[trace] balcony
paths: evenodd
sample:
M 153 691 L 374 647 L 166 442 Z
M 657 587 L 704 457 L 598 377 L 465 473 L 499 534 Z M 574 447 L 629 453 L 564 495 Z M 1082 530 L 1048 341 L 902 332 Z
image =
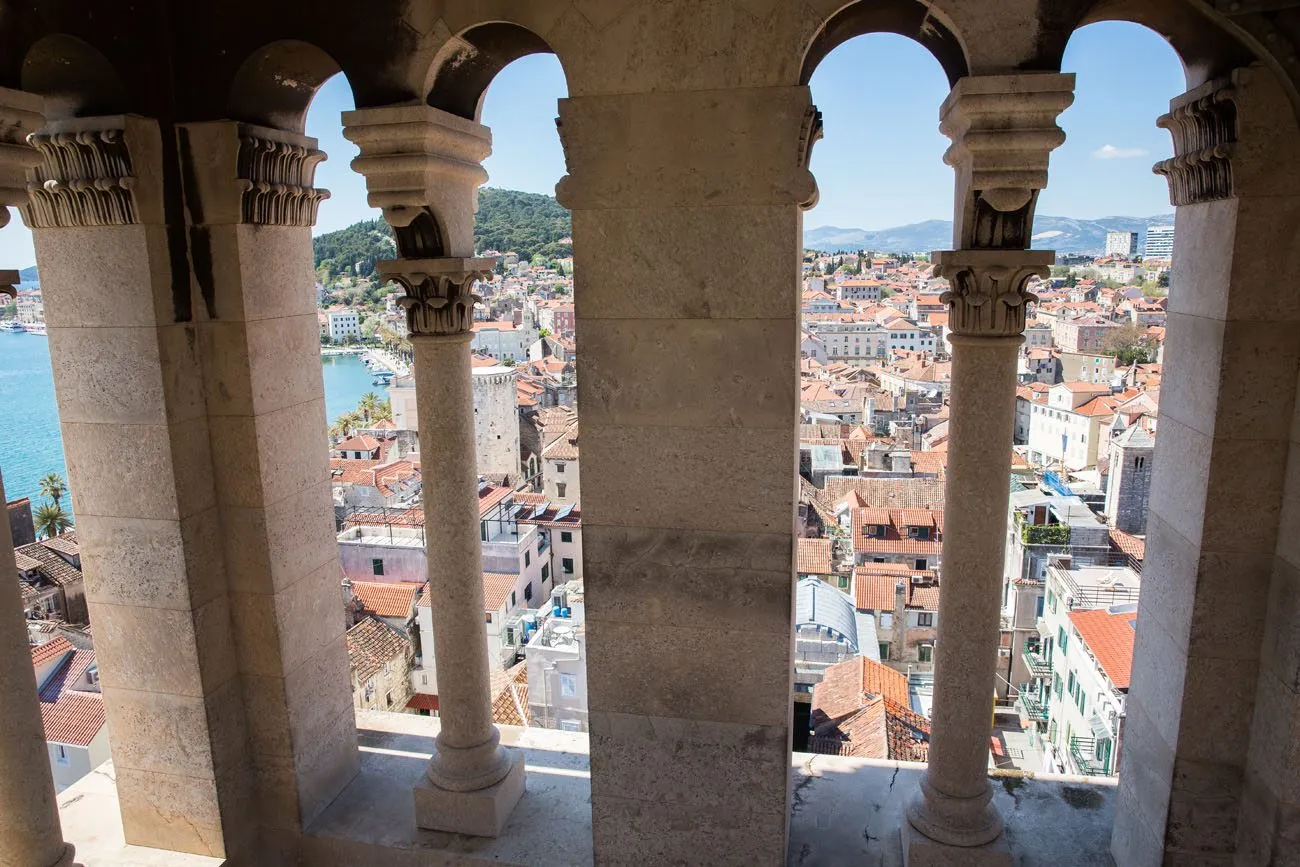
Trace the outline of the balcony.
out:
M 501 727 L 502 742 L 523 750 L 527 764 L 527 790 L 500 838 L 477 838 L 420 830 L 414 826 L 411 789 L 423 773 L 439 727 L 437 718 L 364 711 L 357 713 L 362 771 L 306 830 L 301 863 L 306 867 L 342 867 L 358 864 L 472 864 L 587 865 L 593 863 L 587 735 L 535 728 Z M 866 863 L 897 867 L 903 863 L 900 836 L 904 806 L 917 795 L 923 764 L 794 753 L 787 864 L 806 865 Z M 1013 856 L 1020 865 L 1111 865 L 1109 846 L 1116 794 L 1113 784 L 1060 776 L 996 772 L 993 801 L 1006 820 Z M 120 867 L 224 867 L 226 860 L 127 845 L 123 842 L 114 774 L 110 763 L 58 796 L 65 837 L 75 844 L 79 863 Z
M 1048 721 L 1049 715 L 1047 706 L 1037 698 L 1028 684 L 1021 684 L 1018 688 L 1017 702 L 1024 714 L 1029 720 L 1046 724 Z
M 1105 776 L 1109 774 L 1105 762 L 1096 758 L 1096 740 L 1092 738 L 1071 737 L 1069 751 L 1074 765 L 1080 774 L 1087 776 Z
M 1051 661 L 1041 653 L 1041 644 L 1034 641 L 1025 641 L 1023 648 L 1023 657 L 1030 674 L 1033 678 L 1049 678 L 1052 674 L 1052 668 Z

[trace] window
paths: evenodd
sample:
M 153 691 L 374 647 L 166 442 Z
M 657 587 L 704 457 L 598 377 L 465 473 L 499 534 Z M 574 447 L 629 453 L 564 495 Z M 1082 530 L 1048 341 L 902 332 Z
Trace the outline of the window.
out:
M 927 612 L 922 612 L 917 615 L 917 622 L 918 626 L 925 627 L 933 626 L 933 613 Z
M 575 732 L 581 732 L 581 723 L 579 720 L 569 719 L 560 720 L 560 729 L 564 731 Z
M 511 608 L 516 607 L 517 603 L 517 599 L 516 592 L 512 591 L 510 598 L 510 602 Z
M 573 541 L 573 537 L 572 532 L 568 531 L 561 531 L 560 536 L 561 542 L 567 543 L 571 543 Z
M 561 673 L 559 677 L 560 683 L 560 693 L 562 697 L 569 698 L 576 697 L 577 690 L 576 675 Z
M 572 574 L 574 571 L 574 562 L 573 558 L 562 558 L 562 571 L 567 574 Z
M 543 564 L 541 568 L 541 577 L 543 584 L 549 579 L 549 564 Z
M 374 558 L 372 561 L 372 571 L 374 576 L 384 576 L 384 563 L 382 559 L 378 558 Z
M 1036 617 L 1042 617 L 1044 613 L 1044 605 L 1045 599 L 1041 595 L 1036 598 Z
M 918 570 L 925 570 L 927 562 L 925 558 L 917 558 L 914 562 L 914 568 Z
M 525 585 L 524 592 L 524 597 L 526 601 L 531 601 L 533 596 L 532 585 L 531 581 Z
M 1058 627 L 1058 638 L 1057 642 L 1062 654 L 1065 654 L 1068 648 L 1068 637 L 1063 627 Z
M 557 473 L 565 473 L 565 463 L 561 462 L 557 462 L 555 466 Z
M 387 691 L 386 696 L 386 707 L 391 708 L 393 705 L 392 693 Z
M 56 744 L 56 760 L 59 765 L 69 765 L 69 758 L 65 746 L 61 744 Z
M 889 658 L 890 646 L 890 642 L 879 642 L 878 646 L 880 659 L 885 660 Z
M 1058 674 L 1054 672 L 1053 675 L 1053 690 L 1057 698 L 1060 699 L 1062 695 L 1062 680 Z
M 562 498 L 566 497 L 566 491 L 567 485 L 564 483 L 557 483 L 556 487 L 557 491 L 557 497 Z
M 1145 461 L 1145 457 L 1135 457 L 1134 462 L 1134 468 L 1140 469 L 1144 467 Z
M 921 663 L 931 663 L 933 658 L 933 645 L 929 644 L 922 644 L 918 646 L 918 661 Z
M 531 551 L 524 551 L 524 564 L 526 568 L 531 565 Z

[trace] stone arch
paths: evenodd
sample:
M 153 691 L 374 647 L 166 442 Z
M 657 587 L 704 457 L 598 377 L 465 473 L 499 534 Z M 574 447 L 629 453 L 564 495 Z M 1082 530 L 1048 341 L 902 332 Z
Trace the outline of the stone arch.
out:
M 502 69 L 516 60 L 529 55 L 555 52 L 546 40 L 529 28 L 512 22 L 498 21 L 475 25 L 447 42 L 434 60 L 426 90 L 428 105 L 470 120 L 479 120 L 483 99 L 490 84 Z M 566 77 L 566 90 L 568 73 L 560 63 Z
M 83 116 L 120 114 L 132 110 L 130 94 L 122 77 L 102 52 L 79 38 L 65 34 L 52 34 L 37 40 L 26 53 L 21 68 L 21 89 L 45 97 L 45 114 L 48 121 Z
M 1255 54 L 1226 27 L 1208 13 L 1195 10 L 1183 0 L 1097 0 L 1072 25 L 1050 29 L 1040 47 L 1040 58 L 1048 69 L 1059 70 L 1068 41 L 1076 30 L 1087 25 L 1107 21 L 1124 21 L 1144 26 L 1167 40 L 1183 64 L 1188 90 L 1235 68 L 1248 65 L 1256 59 Z
M 263 46 L 251 54 L 239 68 L 232 82 L 227 106 L 230 118 L 298 133 L 303 133 L 307 109 L 320 87 L 329 79 L 342 71 L 340 65 L 325 51 L 310 43 L 297 40 L 280 40 Z
M 829 18 L 816 34 L 805 53 L 799 79 L 800 84 L 807 84 L 819 63 L 835 48 L 854 37 L 874 33 L 892 33 L 910 38 L 926 48 L 939 63 L 947 76 L 950 84 L 969 74 L 970 68 L 966 50 L 959 36 L 952 27 L 935 9 L 915 0 L 888 0 L 884 2 L 859 0 L 843 7 Z

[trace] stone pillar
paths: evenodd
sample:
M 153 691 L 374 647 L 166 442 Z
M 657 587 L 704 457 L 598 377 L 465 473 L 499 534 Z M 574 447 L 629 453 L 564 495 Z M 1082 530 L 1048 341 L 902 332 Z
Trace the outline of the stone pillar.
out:
M 470 340 L 474 304 L 473 283 L 489 275 L 493 260 L 475 259 L 473 228 L 478 186 L 487 178 L 480 164 L 491 150 L 488 128 L 424 105 L 357 110 L 344 114 L 345 135 L 362 150 L 352 165 L 367 178 L 370 205 L 381 208 L 393 228 L 400 259 L 379 263 L 379 273 L 401 286 L 414 357 L 413 370 L 420 435 L 429 591 L 433 604 L 433 641 L 441 727 L 425 780 L 414 791 L 416 820 L 419 827 L 484 836 L 499 836 L 524 789 L 523 754 L 500 747 L 498 730 L 492 722 L 486 626 L 484 612 Z
M 1037 299 L 1024 288 L 1032 276 L 1047 276 L 1053 252 L 1028 250 L 1037 195 L 1046 184 L 1048 154 L 1065 140 L 1055 118 L 1072 102 L 1073 76 L 1057 74 L 970 77 L 959 81 L 941 108 L 941 130 L 954 141 L 944 158 L 957 172 L 954 239 L 961 249 L 934 253 L 935 273 L 950 282 L 943 299 L 949 306 L 953 362 L 943 559 L 929 763 L 918 798 L 909 805 L 903 833 L 907 864 L 1011 864 L 988 776 L 990 726 L 999 635 L 999 596 L 1005 552 L 1011 448 L 1014 428 L 1016 361 L 1025 323 L 1025 305 Z
M 224 121 L 181 125 L 177 134 L 185 181 L 196 326 L 227 581 L 236 656 L 241 677 L 263 857 L 289 857 L 302 831 L 359 771 L 359 759 L 343 622 L 338 600 L 339 565 L 328 464 L 328 449 L 310 235 L 319 202 L 329 194 L 312 186 L 316 166 L 326 158 L 312 138 L 271 128 Z
M 572 213 L 575 261 L 579 405 L 582 418 L 582 491 L 594 845 L 597 863 L 785 864 L 789 804 L 797 451 L 801 207 L 816 201 L 816 185 L 806 163 L 821 122 L 805 87 L 761 87 L 712 92 L 665 92 L 575 97 L 560 102 L 560 132 L 569 171 L 556 192 Z M 741 281 L 717 269 L 718 261 L 745 260 L 746 276 Z
M 1176 155 L 1155 168 L 1168 177 L 1177 215 L 1163 385 L 1148 520 L 1147 550 L 1125 729 L 1112 851 L 1118 863 L 1140 865 L 1171 863 L 1258 865 L 1285 863 L 1300 841 L 1300 761 L 1295 750 L 1300 723 L 1300 639 L 1296 627 L 1300 582 L 1300 452 L 1293 414 L 1300 355 L 1300 261 L 1296 249 L 1300 219 L 1300 144 L 1293 109 L 1270 71 L 1255 66 L 1207 83 L 1173 100 L 1160 125 L 1171 131 Z
M 189 318 L 192 306 L 181 233 L 170 231 L 178 217 L 166 209 L 176 201 L 157 122 L 131 115 L 58 121 L 30 138 L 44 159 L 31 173 L 24 219 L 33 230 L 44 295 L 54 378 L 71 492 L 127 843 L 232 858 L 252 851 L 256 824 L 250 802 L 240 681 L 232 636 L 196 330 Z
M 6 697 L 0 704 L 0 823 L 0 867 L 70 867 L 74 848 L 63 841 L 52 776 L 46 760 L 47 747 L 18 582 L 9 577 L 18 575 L 9 527 L 6 521 L 0 528 L 0 607 L 0 693 Z M 0 271 L 0 295 L 17 296 L 11 285 L 20 281 L 17 271 Z M 3 480 L 0 476 L 0 507 L 6 502 Z

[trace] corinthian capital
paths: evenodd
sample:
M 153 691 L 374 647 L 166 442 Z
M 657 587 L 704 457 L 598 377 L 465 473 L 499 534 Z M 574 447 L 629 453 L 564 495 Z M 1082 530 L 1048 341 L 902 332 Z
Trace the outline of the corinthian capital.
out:
M 446 336 L 469 333 L 472 328 L 473 306 L 482 299 L 471 291 L 475 282 L 488 277 L 494 264 L 493 259 L 440 258 L 436 259 L 402 259 L 377 262 L 377 270 L 384 279 L 398 284 L 405 292 L 398 302 L 406 311 L 408 330 L 412 336 Z
M 1025 288 L 1031 276 L 1047 277 L 1055 255 L 1052 251 L 957 250 L 932 253 L 935 276 L 947 279 L 951 286 L 940 298 L 950 309 L 949 326 L 954 334 L 976 337 L 1005 337 L 1021 335 L 1025 327 L 1026 305 L 1039 299 Z
M 1066 140 L 1056 117 L 1073 102 L 1074 75 L 1053 73 L 1030 73 L 1013 75 L 971 76 L 958 81 L 940 109 L 940 130 L 953 141 L 943 159 L 957 171 L 954 243 L 962 249 L 1024 249 L 1029 248 L 1033 214 L 1039 192 L 1046 186 L 1049 153 Z
M 1230 77 L 1208 82 L 1173 101 L 1170 112 L 1156 120 L 1159 127 L 1169 130 L 1174 146 L 1174 157 L 1155 163 L 1152 170 L 1168 179 L 1171 204 L 1186 205 L 1230 197 L 1234 194 L 1233 157 L 1239 134 L 1237 111 L 1238 88 Z
M 27 173 L 41 162 L 42 156 L 28 141 L 29 136 L 45 125 L 43 97 L 21 91 L 0 88 L 0 227 L 6 226 L 10 219 L 9 206 L 24 206 L 28 200 Z

